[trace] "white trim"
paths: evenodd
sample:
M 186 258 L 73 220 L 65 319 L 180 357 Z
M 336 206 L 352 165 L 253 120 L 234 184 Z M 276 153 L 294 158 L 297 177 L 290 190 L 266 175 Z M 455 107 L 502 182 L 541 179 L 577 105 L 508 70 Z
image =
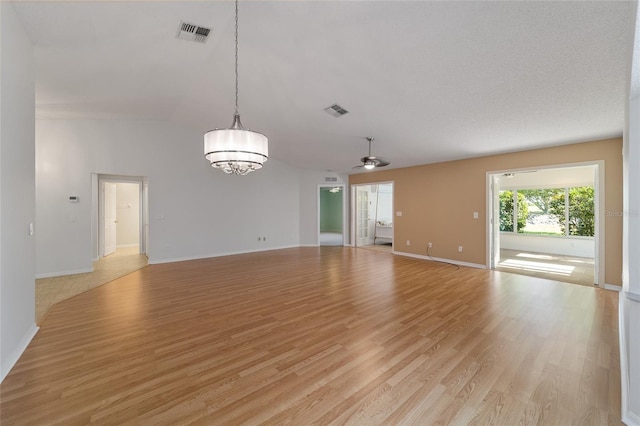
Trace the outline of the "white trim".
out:
M 298 245 L 290 245 L 288 246 L 284 246 L 274 247 L 252 250 L 241 251 L 221 253 L 188 257 L 157 260 L 149 259 L 148 263 L 149 265 L 170 263 L 186 261 L 221 257 L 228 256 L 261 252 L 266 251 L 277 250 L 300 247 L 302 246 Z M 317 245 L 313 246 L 313 245 L 309 247 L 318 247 Z
M 0 383 L 1 383 L 14 366 L 26 349 L 40 328 L 34 323 L 33 323 L 31 327 L 23 337 L 20 342 L 15 349 L 7 358 L 3 360 L 2 366 L 2 370 L 0 373 Z
M 421 255 L 410 253 L 396 251 L 392 251 L 393 254 L 398 255 L 420 259 L 433 261 L 450 263 L 456 265 L 474 268 L 481 269 L 487 269 L 486 265 L 479 264 L 466 262 L 455 260 L 433 257 L 429 257 L 425 255 Z
M 640 426 L 640 416 L 639 416 L 634 413 L 630 411 L 625 412 L 627 413 L 623 413 L 622 418 L 621 417 L 622 422 L 628 426 Z
M 640 426 L 640 416 L 629 410 L 628 404 L 629 402 L 629 369 L 626 336 L 624 308 L 625 302 L 624 298 L 620 297 L 619 300 L 619 310 L 618 317 L 620 364 L 621 392 L 621 421 L 628 426 Z
M 395 185 L 395 180 L 390 180 L 388 181 L 378 181 L 366 182 L 355 184 L 350 184 L 350 207 L 351 217 L 349 222 L 350 226 L 350 247 L 358 247 L 357 240 L 357 187 L 363 186 L 382 185 L 390 184 L 392 188 L 391 196 L 392 198 L 392 230 L 393 234 L 392 241 L 395 240 L 396 220 L 396 208 Z
M 137 243 L 132 243 L 130 244 L 126 244 L 116 245 L 116 249 L 122 248 L 135 247 L 140 245 Z
M 92 268 L 81 269 L 77 270 L 61 271 L 49 273 L 37 274 L 35 275 L 35 279 L 49 278 L 63 276 L 81 274 L 86 273 L 90 273 L 94 272 L 93 266 Z
M 628 299 L 635 302 L 640 302 L 640 294 L 630 291 L 626 291 L 625 294 L 627 299 Z
M 621 292 L 622 288 L 622 287 L 618 285 L 608 284 L 605 283 L 602 288 L 613 291 Z

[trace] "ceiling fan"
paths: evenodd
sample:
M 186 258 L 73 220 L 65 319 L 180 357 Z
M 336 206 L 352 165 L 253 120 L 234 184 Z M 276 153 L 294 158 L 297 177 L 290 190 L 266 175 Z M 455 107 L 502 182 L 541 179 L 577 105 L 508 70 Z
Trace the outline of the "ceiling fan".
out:
M 374 156 L 371 155 L 371 144 L 374 139 L 373 137 L 366 137 L 369 144 L 369 152 L 368 156 L 366 156 L 360 159 L 363 164 L 353 167 L 355 169 L 360 168 L 364 168 L 370 170 L 377 167 L 383 167 L 389 165 L 390 163 L 389 161 L 383 158 Z

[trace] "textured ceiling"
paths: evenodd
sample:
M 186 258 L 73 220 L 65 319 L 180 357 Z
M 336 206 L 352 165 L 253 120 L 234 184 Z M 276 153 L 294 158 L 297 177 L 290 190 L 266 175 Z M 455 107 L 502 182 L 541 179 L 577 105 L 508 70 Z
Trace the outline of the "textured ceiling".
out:
M 366 136 L 374 136 L 373 155 L 389 158 L 392 168 L 618 136 L 622 134 L 626 93 L 628 93 L 633 23 L 628 2 L 543 2 L 299 1 L 240 1 L 240 109 L 243 124 L 270 137 L 270 157 L 304 168 L 349 172 L 367 152 Z M 37 110 L 38 117 L 97 118 L 136 118 L 172 121 L 202 131 L 231 125 L 234 98 L 233 53 L 233 2 L 77 2 L 17 2 L 13 4 L 36 48 Z M 206 45 L 175 39 L 180 20 L 214 28 Z M 351 112 L 341 118 L 333 118 L 322 110 L 336 102 Z

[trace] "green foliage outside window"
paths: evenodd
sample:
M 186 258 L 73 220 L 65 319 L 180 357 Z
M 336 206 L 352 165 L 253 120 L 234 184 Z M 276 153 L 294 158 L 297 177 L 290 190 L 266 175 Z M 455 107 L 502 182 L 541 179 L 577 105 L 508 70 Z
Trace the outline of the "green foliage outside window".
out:
M 514 202 L 513 204 L 514 196 L 513 191 L 506 190 L 504 191 L 500 191 L 499 197 L 500 201 L 500 231 L 513 232 L 514 228 L 513 220 L 514 218 Z M 517 231 L 521 233 L 526 225 L 528 214 L 528 206 L 524 195 L 518 192 L 517 195 L 518 204 L 517 213 Z
M 594 236 L 595 221 L 594 202 L 594 187 L 576 187 L 569 189 L 569 214 L 568 235 L 577 236 Z M 551 213 L 557 217 L 563 232 L 566 232 L 565 199 L 565 193 L 560 194 L 556 194 L 551 200 L 549 208 Z
M 531 190 L 518 190 L 518 193 L 522 193 L 528 202 L 535 206 L 540 210 L 541 214 L 549 214 L 551 199 L 561 191 L 564 195 L 564 190 L 560 189 L 535 189 Z

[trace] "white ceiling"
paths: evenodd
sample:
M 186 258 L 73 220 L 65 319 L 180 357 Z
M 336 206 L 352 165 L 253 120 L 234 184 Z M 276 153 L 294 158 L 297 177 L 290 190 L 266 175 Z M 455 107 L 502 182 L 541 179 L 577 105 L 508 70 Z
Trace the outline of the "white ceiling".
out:
M 511 177 L 503 175 L 499 177 L 499 181 L 500 189 L 542 189 L 572 187 L 587 186 L 595 186 L 595 182 L 596 166 L 590 165 L 588 166 L 579 166 L 563 168 L 553 168 L 533 170 L 515 171 Z
M 392 168 L 612 137 L 622 135 L 626 94 L 628 90 L 633 20 L 629 1 L 579 2 L 541 1 L 457 2 L 385 1 L 240 1 L 240 110 L 244 126 L 268 135 L 270 157 L 304 168 L 349 172 L 367 152 L 366 136 L 374 136 L 373 155 L 389 158 Z M 234 99 L 233 52 L 233 2 L 20 1 L 13 4 L 36 48 L 37 117 L 68 118 L 134 118 L 172 121 L 202 131 L 231 125 Z M 214 28 L 206 45 L 175 39 L 180 20 Z M 335 119 L 322 110 L 336 102 L 351 112 Z

